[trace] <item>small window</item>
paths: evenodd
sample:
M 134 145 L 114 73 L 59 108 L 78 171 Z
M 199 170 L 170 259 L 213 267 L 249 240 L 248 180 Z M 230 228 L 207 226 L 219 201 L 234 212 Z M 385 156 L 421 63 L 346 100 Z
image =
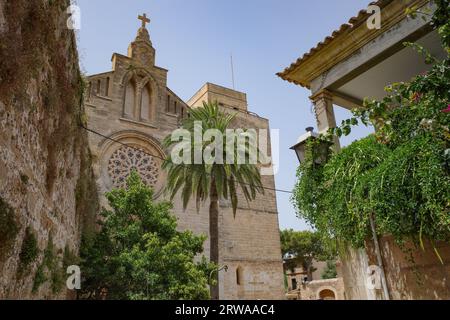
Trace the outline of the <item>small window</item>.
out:
M 170 100 L 170 95 L 167 96 L 167 101 L 166 112 L 170 112 L 170 104 L 171 100 L 170 102 L 171 98 Z
M 236 270 L 236 284 L 239 286 L 243 284 L 243 271 L 241 267 L 239 266 Z
M 109 89 L 110 83 L 110 79 L 108 76 L 106 79 L 105 92 L 105 96 L 109 96 Z
M 97 89 L 96 91 L 97 95 L 100 95 L 101 89 L 101 80 L 99 80 L 101 79 L 97 80 Z
M 136 114 L 138 113 L 135 112 L 136 106 L 136 84 L 133 78 L 128 83 L 125 90 L 124 107 L 124 111 L 123 113 L 125 118 L 127 118 L 131 119 L 136 118 Z
M 177 114 L 177 101 L 174 101 L 174 108 L 173 113 L 176 114 Z
M 89 82 L 88 85 L 88 99 L 90 99 L 92 94 L 92 82 Z
M 292 278 L 291 282 L 292 280 L 292 290 L 296 290 L 297 288 L 297 280 L 296 278 Z

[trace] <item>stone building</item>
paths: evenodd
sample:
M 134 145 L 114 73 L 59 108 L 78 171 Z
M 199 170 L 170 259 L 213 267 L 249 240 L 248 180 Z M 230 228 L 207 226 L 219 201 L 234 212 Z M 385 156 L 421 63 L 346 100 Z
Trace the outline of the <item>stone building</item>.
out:
M 291 290 L 285 295 L 288 300 L 345 300 L 345 292 L 343 278 L 335 278 L 333 279 L 329 279 L 315 280 L 306 283 L 302 283 L 298 285 L 297 289 Z
M 156 191 L 156 200 L 164 199 L 163 189 L 166 177 L 160 166 L 167 151 L 162 146 L 161 141 L 180 125 L 180 120 L 187 115 L 189 108 L 201 106 L 203 102 L 217 101 L 226 112 L 234 112 L 238 114 L 233 125 L 243 128 L 269 128 L 269 121 L 248 111 L 246 94 L 208 83 L 199 90 L 189 101 L 185 102 L 167 87 L 167 70 L 155 65 L 155 51 L 145 24 L 149 22 L 145 15 L 140 17 L 142 25 L 138 31 L 136 39 L 130 44 L 127 55 L 112 54 L 112 71 L 89 76 L 89 91 L 85 103 L 88 119 L 88 127 L 100 134 L 90 133 L 89 137 L 99 192 L 103 194 L 112 188 L 123 186 L 126 178 L 132 169 L 137 169 L 143 180 Z M 228 267 L 228 271 L 223 271 L 219 273 L 221 299 L 283 299 L 282 266 L 276 197 L 275 192 L 268 190 L 255 201 L 247 204 L 241 196 L 236 217 L 234 219 L 230 203 L 220 201 L 219 233 L 220 265 Z M 198 213 L 193 202 L 184 212 L 180 198 L 176 197 L 174 201 L 174 214 L 178 217 L 179 228 L 192 230 L 196 233 L 208 235 L 209 229 L 208 204 L 203 205 Z M 263 176 L 263 182 L 266 187 L 274 189 L 274 176 Z M 207 239 L 204 254 L 209 258 L 209 243 Z M 265 241 L 260 241 L 263 234 Z M 106 204 L 102 198 L 102 205 Z
M 403 42 L 416 42 L 422 45 L 433 55 L 438 58 L 445 58 L 438 34 L 430 25 L 431 15 L 424 14 L 414 19 L 406 14 L 406 9 L 413 7 L 425 12 L 434 8 L 433 3 L 427 0 L 381 0 L 371 3 L 381 9 L 381 28 L 369 28 L 367 22 L 372 13 L 362 10 L 345 24 L 283 71 L 278 74 L 281 78 L 311 91 L 311 100 L 314 104 L 319 132 L 322 133 L 336 126 L 334 107 L 341 107 L 349 110 L 362 107 L 365 97 L 380 99 L 386 94 L 384 90 L 386 86 L 395 82 L 408 81 L 414 76 L 427 71 L 431 67 L 423 62 L 423 58 L 412 49 L 404 46 Z M 450 299 L 450 245 L 443 243 L 436 244 L 443 260 L 444 264 L 434 255 L 432 245 L 426 243 L 426 251 L 418 250 L 412 245 L 406 246 L 412 250 L 416 265 L 411 264 L 389 235 L 379 239 L 379 246 L 369 240 L 365 249 L 355 250 L 348 248 L 347 254 L 341 257 L 346 299 Z M 369 266 L 378 264 L 375 253 L 378 248 L 381 253 L 386 276 L 387 288 L 387 296 L 377 290 L 370 290 L 367 286 L 367 271 Z M 420 286 L 414 273 L 419 274 L 424 284 Z
M 321 261 L 313 260 L 312 266 L 313 270 L 308 278 L 308 272 L 300 265 L 292 269 L 285 268 L 285 272 L 287 283 L 287 289 L 286 298 L 289 300 L 344 300 L 345 296 L 341 265 L 340 261 L 336 262 L 337 277 L 330 279 L 322 279 L 322 275 L 327 267 L 327 262 Z

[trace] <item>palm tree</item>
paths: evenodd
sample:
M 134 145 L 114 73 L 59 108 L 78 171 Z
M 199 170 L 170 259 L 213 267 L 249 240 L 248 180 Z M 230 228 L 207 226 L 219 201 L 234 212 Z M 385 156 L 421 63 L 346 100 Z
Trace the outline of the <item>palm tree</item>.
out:
M 221 111 L 216 103 L 205 104 L 201 107 L 190 110 L 189 117 L 182 122 L 182 128 L 190 132 L 191 163 L 176 164 L 170 155 L 164 162 L 163 166 L 168 176 L 166 188 L 172 199 L 180 191 L 185 210 L 192 196 L 195 200 L 198 212 L 201 203 L 210 200 L 209 207 L 210 261 L 219 265 L 219 198 L 230 199 L 234 216 L 236 216 L 238 201 L 238 188 L 240 188 L 246 200 L 251 201 L 256 198 L 257 193 L 264 193 L 259 170 L 257 164 L 251 164 L 247 161 L 243 164 L 238 164 L 238 152 L 245 155 L 245 159 L 250 159 L 250 143 L 247 139 L 244 146 L 234 143 L 232 151 L 226 147 L 226 138 L 222 139 L 223 146 L 214 152 L 212 163 L 202 159 L 201 163 L 194 163 L 194 149 L 201 147 L 202 153 L 212 143 L 202 141 L 200 145 L 194 141 L 194 132 L 201 122 L 202 136 L 209 129 L 219 130 L 223 137 L 236 115 L 227 114 Z M 219 299 L 218 278 L 218 272 L 215 272 L 211 289 L 211 298 L 215 300 Z M 164 141 L 165 148 L 170 148 L 178 143 L 169 136 Z M 227 150 L 230 156 L 233 160 L 227 162 Z M 224 161 L 217 161 L 217 159 L 224 159 Z M 258 155 L 260 150 L 256 148 Z

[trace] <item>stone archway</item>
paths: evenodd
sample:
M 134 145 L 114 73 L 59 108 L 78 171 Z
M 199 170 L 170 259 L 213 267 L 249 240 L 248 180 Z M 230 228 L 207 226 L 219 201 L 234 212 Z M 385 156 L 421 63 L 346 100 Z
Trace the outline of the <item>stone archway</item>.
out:
M 317 292 L 317 299 L 320 300 L 335 300 L 337 299 L 337 295 L 335 290 L 333 289 L 335 288 L 327 287 L 321 287 Z

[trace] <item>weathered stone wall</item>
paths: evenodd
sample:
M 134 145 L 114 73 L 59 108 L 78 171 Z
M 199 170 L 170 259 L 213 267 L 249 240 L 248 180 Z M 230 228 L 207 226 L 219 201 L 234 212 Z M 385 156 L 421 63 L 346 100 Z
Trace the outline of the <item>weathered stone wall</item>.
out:
M 82 229 L 93 221 L 97 206 L 96 189 L 90 165 L 90 155 L 87 145 L 87 133 L 78 126 L 83 113 L 81 104 L 83 92 L 83 81 L 79 71 L 76 44 L 74 33 L 67 28 L 67 8 L 70 4 L 68 0 L 20 0 L 8 1 L 0 0 L 0 207 L 0 299 L 66 298 L 64 264 L 73 263 L 78 252 Z
M 340 254 L 341 266 L 340 270 L 344 281 L 345 291 L 345 296 L 347 300 L 371 300 L 375 299 L 374 293 L 366 288 L 367 272 L 369 265 L 368 257 L 364 249 L 355 249 L 348 247 Z
M 397 245 L 391 236 L 384 236 L 379 239 L 381 252 L 385 271 L 390 299 L 397 300 L 432 300 L 441 299 L 446 300 L 450 299 L 450 245 L 443 243 L 435 243 L 436 249 L 443 261 L 441 262 L 435 253 L 433 245 L 429 241 L 424 241 L 425 251 L 411 243 L 406 243 L 401 247 Z M 366 285 L 367 277 L 367 268 L 372 265 L 377 266 L 377 261 L 373 241 L 367 240 L 365 249 L 355 249 L 347 248 L 345 254 L 341 255 L 342 265 L 342 275 L 344 279 L 346 298 L 350 300 L 383 299 L 382 290 L 369 290 Z
M 411 243 L 406 243 L 401 247 L 397 245 L 391 236 L 385 236 L 380 239 L 380 246 L 384 264 L 389 293 L 392 299 L 397 300 L 437 300 L 450 300 L 450 245 L 446 243 L 436 243 L 434 248 L 432 244 L 428 241 L 424 241 L 424 250 L 417 246 Z M 372 242 L 367 242 L 367 251 L 370 264 L 376 264 L 376 256 Z M 442 263 L 435 252 L 435 248 L 442 260 Z

